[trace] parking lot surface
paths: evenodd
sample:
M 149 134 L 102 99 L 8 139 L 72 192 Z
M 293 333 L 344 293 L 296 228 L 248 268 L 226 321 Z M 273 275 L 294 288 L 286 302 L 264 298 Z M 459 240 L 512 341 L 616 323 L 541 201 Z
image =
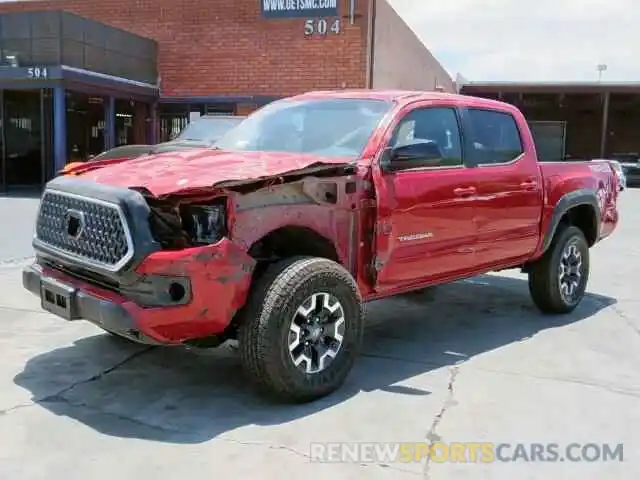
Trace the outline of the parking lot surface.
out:
M 492 274 L 439 287 L 422 295 L 370 303 L 364 352 L 342 390 L 315 403 L 296 406 L 275 404 L 262 398 L 244 381 L 234 346 L 206 352 L 141 347 L 109 336 L 86 322 L 67 322 L 40 311 L 39 300 L 22 289 L 20 271 L 28 258 L 37 198 L 0 198 L 0 220 L 4 226 L 0 253 L 0 479 L 35 479 L 96 480 L 120 478 L 207 479 L 226 474 L 242 479 L 278 479 L 293 476 L 309 479 L 395 479 L 420 477 L 430 479 L 640 479 L 640 448 L 640 297 L 637 293 L 640 244 L 640 189 L 621 194 L 621 223 L 615 234 L 592 250 L 589 295 L 572 315 L 546 318 L 536 311 L 529 297 L 525 276 L 515 272 Z M 506 445 L 499 456 L 464 462 L 452 457 L 455 443 L 468 454 L 476 442 Z M 557 444 L 559 456 L 530 456 L 532 444 Z M 440 456 L 426 461 L 415 453 L 426 444 L 441 444 Z M 625 458 L 603 458 L 602 451 L 622 444 Z M 382 448 L 399 448 L 410 456 L 383 458 Z M 563 454 L 575 443 L 574 458 Z

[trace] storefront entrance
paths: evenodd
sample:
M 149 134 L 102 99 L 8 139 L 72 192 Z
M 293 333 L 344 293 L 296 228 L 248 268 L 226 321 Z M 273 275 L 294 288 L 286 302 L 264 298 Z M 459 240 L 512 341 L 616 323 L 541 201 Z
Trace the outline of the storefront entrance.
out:
M 4 90 L 0 95 L 0 109 L 2 129 L 0 131 L 0 186 L 5 187 L 12 186 L 18 188 L 40 186 L 50 173 L 47 169 L 47 158 L 51 158 L 52 152 L 52 139 L 50 134 L 51 120 L 51 95 L 49 89 L 41 90 Z
M 91 96 L 74 92 L 66 92 L 67 151 L 68 161 L 73 162 L 82 161 L 103 151 L 105 146 L 105 118 L 104 101 L 102 97 Z
M 58 100 L 61 104 L 57 114 L 54 107 L 55 93 L 53 88 L 0 90 L 0 191 L 20 189 L 38 189 L 54 176 L 66 163 L 84 161 L 114 146 L 135 143 L 148 143 L 153 128 L 149 103 L 144 101 L 101 96 L 60 89 Z M 62 148 L 57 154 L 55 150 L 56 135 L 62 136 L 58 141 Z

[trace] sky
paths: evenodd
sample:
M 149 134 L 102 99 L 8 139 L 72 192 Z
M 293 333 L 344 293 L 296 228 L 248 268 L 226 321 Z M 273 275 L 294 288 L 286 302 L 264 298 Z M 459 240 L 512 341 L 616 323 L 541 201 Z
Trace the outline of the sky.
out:
M 471 81 L 594 81 L 598 79 L 597 64 L 607 64 L 607 69 L 602 76 L 603 81 L 640 81 L 640 4 L 635 0 L 388 0 L 454 78 L 458 72 Z

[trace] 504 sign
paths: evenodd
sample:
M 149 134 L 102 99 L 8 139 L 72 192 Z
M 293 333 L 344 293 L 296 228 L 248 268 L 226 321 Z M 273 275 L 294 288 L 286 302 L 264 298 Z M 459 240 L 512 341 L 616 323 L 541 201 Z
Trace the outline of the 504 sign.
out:
M 29 67 L 27 70 L 27 74 L 28 78 L 33 79 L 47 79 L 49 75 L 49 73 L 47 67 Z
M 340 19 L 329 20 L 325 19 L 309 19 L 305 21 L 304 28 L 304 32 L 305 36 L 309 36 L 316 35 L 325 36 L 331 34 L 336 35 L 340 33 L 341 29 Z

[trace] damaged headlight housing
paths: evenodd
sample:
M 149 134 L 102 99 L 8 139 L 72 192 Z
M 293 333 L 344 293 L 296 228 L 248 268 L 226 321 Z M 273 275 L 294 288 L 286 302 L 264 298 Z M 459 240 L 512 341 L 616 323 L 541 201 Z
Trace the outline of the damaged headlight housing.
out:
M 182 227 L 195 245 L 206 245 L 215 243 L 222 239 L 227 233 L 226 205 L 224 201 L 216 201 L 215 203 L 207 204 L 192 204 L 180 206 L 180 215 L 182 222 Z

